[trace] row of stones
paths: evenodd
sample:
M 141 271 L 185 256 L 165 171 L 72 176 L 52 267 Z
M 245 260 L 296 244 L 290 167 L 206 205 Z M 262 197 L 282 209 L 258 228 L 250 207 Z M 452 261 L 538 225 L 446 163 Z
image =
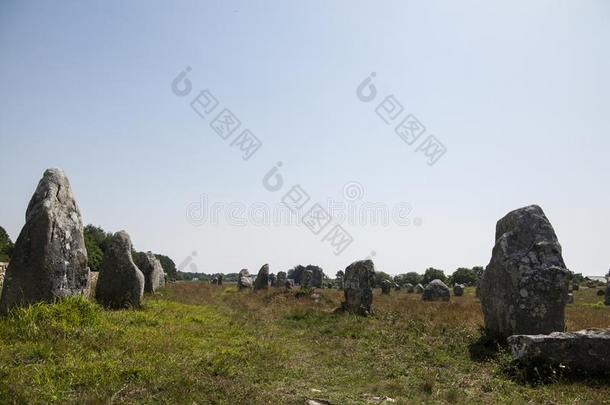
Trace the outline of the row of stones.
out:
M 85 294 L 89 291 L 91 279 L 80 211 L 74 197 L 68 180 L 62 170 L 50 169 L 45 171 L 26 209 L 26 222 L 17 239 L 11 259 L 6 271 L 0 299 L 0 312 L 5 313 L 14 307 L 40 302 L 52 302 L 57 298 Z M 151 252 L 139 254 L 133 261 L 131 240 L 125 231 L 113 235 L 111 242 L 103 257 L 95 291 L 96 299 L 107 307 L 123 307 L 138 306 L 144 291 L 151 292 L 165 284 L 165 274 L 159 261 Z

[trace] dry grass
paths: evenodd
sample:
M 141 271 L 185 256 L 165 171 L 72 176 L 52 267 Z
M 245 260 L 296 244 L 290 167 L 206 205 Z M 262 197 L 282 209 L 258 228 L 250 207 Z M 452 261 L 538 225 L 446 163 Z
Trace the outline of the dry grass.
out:
M 342 293 L 334 290 L 318 290 L 319 298 L 297 297 L 296 291 L 238 292 L 234 286 L 217 287 L 199 283 L 177 283 L 146 299 L 144 309 L 137 311 L 102 311 L 99 307 L 79 301 L 27 310 L 17 318 L 0 320 L 0 403 L 108 403 L 111 398 L 116 403 L 248 403 L 304 404 L 307 399 L 323 399 L 335 404 L 367 403 L 368 398 L 388 396 L 400 403 L 603 403 L 610 398 L 609 381 L 556 379 L 550 384 L 534 385 L 522 384 L 510 374 L 510 357 L 504 352 L 487 352 L 476 344 L 481 337 L 482 318 L 478 301 L 469 288 L 464 297 L 453 297 L 450 303 L 422 302 L 419 295 L 395 291 L 388 297 L 375 292 L 375 315 L 367 318 L 332 313 L 342 300 Z M 610 326 L 610 308 L 601 305 L 594 289 L 575 292 L 576 303 L 567 307 L 567 323 L 570 330 Z M 49 312 L 62 321 L 49 323 Z

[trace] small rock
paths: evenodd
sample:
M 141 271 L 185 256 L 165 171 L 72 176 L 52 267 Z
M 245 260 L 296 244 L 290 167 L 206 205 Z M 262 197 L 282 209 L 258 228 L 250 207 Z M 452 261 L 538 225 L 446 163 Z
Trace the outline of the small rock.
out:
M 453 292 L 454 296 L 463 296 L 464 292 L 465 286 L 461 284 L 455 284 L 453 288 Z
M 247 289 L 251 289 L 253 285 L 251 277 L 248 270 L 246 269 L 241 269 L 238 275 L 238 289 L 240 290 Z
M 145 292 L 151 293 L 164 286 L 164 272 L 160 262 L 151 251 L 145 253 L 143 252 L 138 253 L 134 259 L 135 263 L 145 277 Z
M 390 281 L 386 279 L 381 282 L 381 286 L 382 294 L 387 295 L 389 295 L 393 286 L 393 283 Z
M 450 292 L 448 286 L 439 279 L 435 279 L 428 284 L 424 289 L 422 297 L 423 301 L 450 301 Z

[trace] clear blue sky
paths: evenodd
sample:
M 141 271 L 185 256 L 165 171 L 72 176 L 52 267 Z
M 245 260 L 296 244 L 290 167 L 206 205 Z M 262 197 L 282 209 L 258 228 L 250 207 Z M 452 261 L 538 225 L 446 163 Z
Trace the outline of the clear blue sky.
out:
M 534 203 L 541 205 L 557 231 L 569 269 L 589 275 L 603 275 L 609 267 L 610 194 L 608 187 L 610 136 L 610 3 L 606 1 L 356 1 L 278 1 L 183 1 L 179 2 L 123 1 L 3 1 L 0 5 L 0 223 L 15 240 L 23 224 L 26 206 L 45 167 L 62 167 L 70 179 L 85 222 L 97 224 L 110 231 L 128 230 L 137 249 L 168 253 L 177 263 L 197 250 L 196 267 L 203 272 L 233 272 L 245 267 L 252 271 L 269 262 L 272 273 L 306 263 L 320 264 L 329 275 L 374 251 L 377 269 L 394 274 L 433 266 L 451 273 L 456 267 L 488 264 L 497 220 L 512 209 Z M 287 185 L 301 184 L 315 201 L 344 200 L 343 186 L 356 181 L 366 190 L 364 200 L 392 205 L 408 201 L 421 226 L 344 225 L 355 240 L 340 256 L 303 226 L 238 226 L 224 223 L 195 226 L 186 219 L 187 207 L 204 193 L 211 202 L 277 205 L 283 192 L 271 193 L 262 186 L 262 178 L 278 160 Z M 194 92 L 207 88 L 263 141 L 263 147 L 247 162 L 188 107 L 191 96 L 180 98 L 171 93 L 171 81 L 188 65 Z M 446 146 L 448 152 L 432 167 L 374 113 L 376 102 L 365 104 L 356 97 L 356 86 L 373 71 L 380 98 L 392 94 Z

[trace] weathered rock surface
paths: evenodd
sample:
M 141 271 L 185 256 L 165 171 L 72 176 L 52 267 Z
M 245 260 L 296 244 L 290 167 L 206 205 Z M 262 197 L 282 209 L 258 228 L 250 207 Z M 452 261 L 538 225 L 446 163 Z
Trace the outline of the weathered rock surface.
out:
M 291 289 L 295 287 L 295 283 L 294 279 L 286 279 L 285 286 L 286 289 Z
M 606 305 L 610 305 L 610 283 L 606 289 L 604 303 Z
M 424 289 L 424 286 L 420 283 L 416 285 L 414 289 L 415 291 L 415 293 L 419 294 L 423 293 Z
M 134 260 L 137 266 L 143 274 L 145 279 L 145 285 L 144 292 L 151 293 L 164 286 L 165 282 L 164 277 L 165 279 L 164 271 L 160 262 L 151 251 L 145 253 L 141 252 L 137 254 Z
M 463 296 L 464 292 L 465 286 L 461 284 L 455 284 L 453 288 L 453 294 L 456 296 Z
M 275 274 L 271 273 L 272 274 L 269 274 L 268 278 L 270 286 L 275 287 L 277 287 L 277 276 Z
M 450 294 L 449 287 L 445 283 L 438 279 L 436 279 L 427 284 L 423 291 L 422 299 L 426 301 L 450 301 Z
M 258 273 L 256 279 L 254 283 L 254 290 L 258 290 L 267 289 L 269 286 L 269 266 L 270 265 L 266 264 L 261 267 L 261 268 Z
M 313 279 L 314 275 L 312 270 L 307 269 L 302 272 L 301 288 L 312 288 L 313 286 Z
M 84 294 L 88 286 L 89 271 L 83 233 L 83 227 L 80 212 L 73 195 L 68 179 L 61 169 L 47 169 L 26 209 L 26 222 L 15 244 L 11 260 L 6 271 L 0 302 L 0 312 L 6 313 L 12 307 L 39 302 L 51 302 L 56 298 Z
M 252 279 L 248 270 L 247 269 L 243 269 L 239 272 L 238 277 L 238 288 L 239 290 L 246 289 L 251 289 L 253 286 Z
M 306 266 L 306 270 L 308 270 L 312 272 L 310 287 L 315 288 L 322 288 L 323 276 L 323 271 L 321 267 L 313 265 L 310 265 Z
M 283 271 L 281 271 L 277 273 L 276 280 L 276 287 L 285 287 L 286 283 L 287 275 L 287 273 Z
M 344 296 L 345 300 L 342 304 L 342 309 L 348 312 L 361 315 L 370 315 L 373 311 L 373 294 L 372 290 L 375 283 L 375 274 L 374 263 L 370 260 L 363 260 L 352 263 L 346 268 L 343 281 L 344 287 Z
M 546 335 L 511 335 L 507 340 L 514 359 L 525 364 L 534 364 L 543 363 L 564 366 L 574 370 L 580 370 L 592 372 L 610 372 L 610 329 L 590 329 L 574 332 L 556 332 Z
M 516 334 L 544 334 L 565 329 L 564 312 L 568 296 L 568 281 L 570 273 L 566 268 L 562 257 L 561 248 L 552 226 L 540 207 L 533 205 L 510 212 L 496 224 L 496 240 L 491 260 L 483 274 L 480 284 L 480 296 L 487 334 L 501 340 Z
M 137 307 L 140 305 L 142 296 L 144 291 L 145 281 L 144 275 L 135 264 L 132 258 L 132 244 L 129 236 L 125 231 L 121 231 L 114 234 L 107 248 L 101 263 L 95 293 L 96 301 L 103 306 L 110 308 L 122 308 Z
M 382 294 L 390 294 L 393 284 L 392 282 L 386 279 L 382 281 L 381 286 Z

